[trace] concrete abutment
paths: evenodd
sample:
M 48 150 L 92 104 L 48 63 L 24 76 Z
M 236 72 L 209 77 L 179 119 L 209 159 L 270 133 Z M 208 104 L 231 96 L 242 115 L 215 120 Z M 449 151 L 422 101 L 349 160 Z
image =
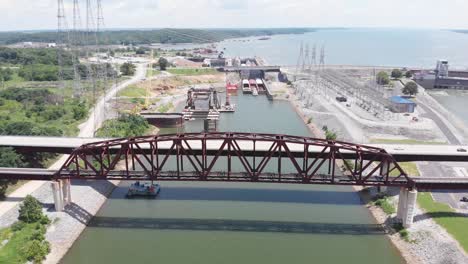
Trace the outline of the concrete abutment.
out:
M 403 227 L 408 228 L 413 224 L 414 218 L 414 214 L 416 209 L 417 193 L 418 193 L 416 189 L 411 189 L 411 190 L 404 187 L 400 188 L 400 192 L 397 211 L 397 219 L 401 220 L 402 221 Z
M 72 202 L 71 197 L 71 183 L 70 179 L 63 179 L 65 180 L 60 180 L 51 182 L 51 186 L 53 194 L 55 209 L 58 213 L 64 210 L 65 206 L 69 205 Z

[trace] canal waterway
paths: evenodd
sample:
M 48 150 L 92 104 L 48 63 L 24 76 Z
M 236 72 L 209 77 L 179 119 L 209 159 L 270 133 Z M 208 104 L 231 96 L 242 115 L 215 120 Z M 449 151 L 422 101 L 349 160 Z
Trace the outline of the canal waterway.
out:
M 352 188 L 346 187 L 237 183 L 187 183 L 163 182 L 160 196 L 155 200 L 124 199 L 128 182 L 118 186 L 62 261 L 67 264 L 96 263 L 160 263 L 183 264 L 192 263 L 215 264 L 263 263 L 267 264 L 302 263 L 338 263 L 355 264 L 376 263 L 387 264 L 404 263 L 381 229 L 374 221 Z M 235 131 L 277 133 L 310 136 L 308 130 L 289 102 L 283 101 L 270 102 L 263 96 L 240 95 L 232 99 L 237 105 L 237 113 L 222 115 L 219 125 L 221 131 Z M 191 122 L 186 125 L 185 132 L 201 132 L 202 122 Z

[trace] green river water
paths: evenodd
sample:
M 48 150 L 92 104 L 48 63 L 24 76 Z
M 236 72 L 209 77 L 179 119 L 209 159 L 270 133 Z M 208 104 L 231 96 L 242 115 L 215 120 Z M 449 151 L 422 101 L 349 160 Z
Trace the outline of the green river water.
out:
M 403 263 L 402 259 L 378 226 L 373 221 L 368 211 L 360 202 L 358 195 L 349 187 L 238 183 L 174 183 L 163 182 L 160 196 L 155 200 L 124 199 L 128 183 L 124 183 L 117 188 L 64 258 L 61 263 L 172 263 L 176 264 L 265 263 L 269 264 L 302 263 L 375 263 L 386 264 Z M 232 99 L 237 105 L 237 113 L 222 115 L 219 126 L 221 131 L 265 132 L 309 136 L 309 132 L 288 101 L 269 102 L 263 95 L 257 97 L 240 95 Z M 192 122 L 186 125 L 185 131 L 201 132 L 202 122 Z

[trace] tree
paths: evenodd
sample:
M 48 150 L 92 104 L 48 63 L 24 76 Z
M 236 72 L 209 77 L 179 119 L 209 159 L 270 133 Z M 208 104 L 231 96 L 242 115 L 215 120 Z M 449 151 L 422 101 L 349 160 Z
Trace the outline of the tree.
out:
M 146 49 L 145 49 L 142 47 L 141 47 L 137 49 L 136 52 L 137 55 L 142 55 L 146 54 Z
M 38 222 L 43 217 L 42 208 L 42 207 L 38 200 L 33 197 L 34 196 L 28 195 L 20 206 L 18 219 L 22 221 L 27 223 L 31 223 Z
M 412 72 L 410 71 L 406 71 L 405 76 L 407 78 L 411 78 L 412 76 Z
M 400 79 L 403 75 L 402 71 L 398 69 L 394 69 L 393 71 L 392 69 L 391 76 L 392 78 L 396 79 Z
M 325 132 L 325 137 L 327 140 L 334 141 L 337 139 L 337 135 L 335 131 L 329 130 L 327 126 L 323 126 L 322 130 Z
M 136 70 L 136 66 L 133 64 L 129 62 L 127 62 L 123 64 L 122 65 L 120 68 L 121 73 L 122 71 L 122 75 L 129 76 L 133 76 L 135 74 Z
M 165 71 L 167 69 L 169 62 L 163 57 L 161 57 L 158 62 L 159 66 L 161 71 Z
M 388 85 L 390 83 L 390 79 L 387 73 L 383 71 L 382 71 L 377 74 L 377 83 L 381 85 Z
M 12 148 L 6 148 L 2 147 L 1 149 L 0 147 L 0 167 L 16 167 L 18 168 L 25 167 L 25 162 L 23 161 L 23 157 L 19 154 Z M 1 179 L 0 182 L 0 197 L 4 197 L 7 190 L 8 186 L 11 182 L 11 181 L 3 179 Z
M 406 83 L 406 84 L 402 90 L 402 92 L 403 94 L 412 96 L 417 94 L 418 92 L 418 85 L 414 82 L 411 81 L 411 82 Z

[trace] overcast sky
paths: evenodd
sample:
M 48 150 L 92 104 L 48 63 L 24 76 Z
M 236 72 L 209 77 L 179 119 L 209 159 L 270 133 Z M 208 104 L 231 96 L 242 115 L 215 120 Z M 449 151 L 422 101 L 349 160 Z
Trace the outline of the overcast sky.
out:
M 172 27 L 201 27 L 206 28 L 225 27 L 398 27 L 421 28 L 468 28 L 468 0 L 337 0 L 103 0 L 106 28 L 149 28 Z M 17 30 L 56 29 L 57 0 L 0 0 L 0 30 L 4 31 Z M 67 8 L 68 22 L 71 26 L 71 6 L 72 0 L 63 0 Z M 85 17 L 85 0 L 80 0 L 83 22 Z

